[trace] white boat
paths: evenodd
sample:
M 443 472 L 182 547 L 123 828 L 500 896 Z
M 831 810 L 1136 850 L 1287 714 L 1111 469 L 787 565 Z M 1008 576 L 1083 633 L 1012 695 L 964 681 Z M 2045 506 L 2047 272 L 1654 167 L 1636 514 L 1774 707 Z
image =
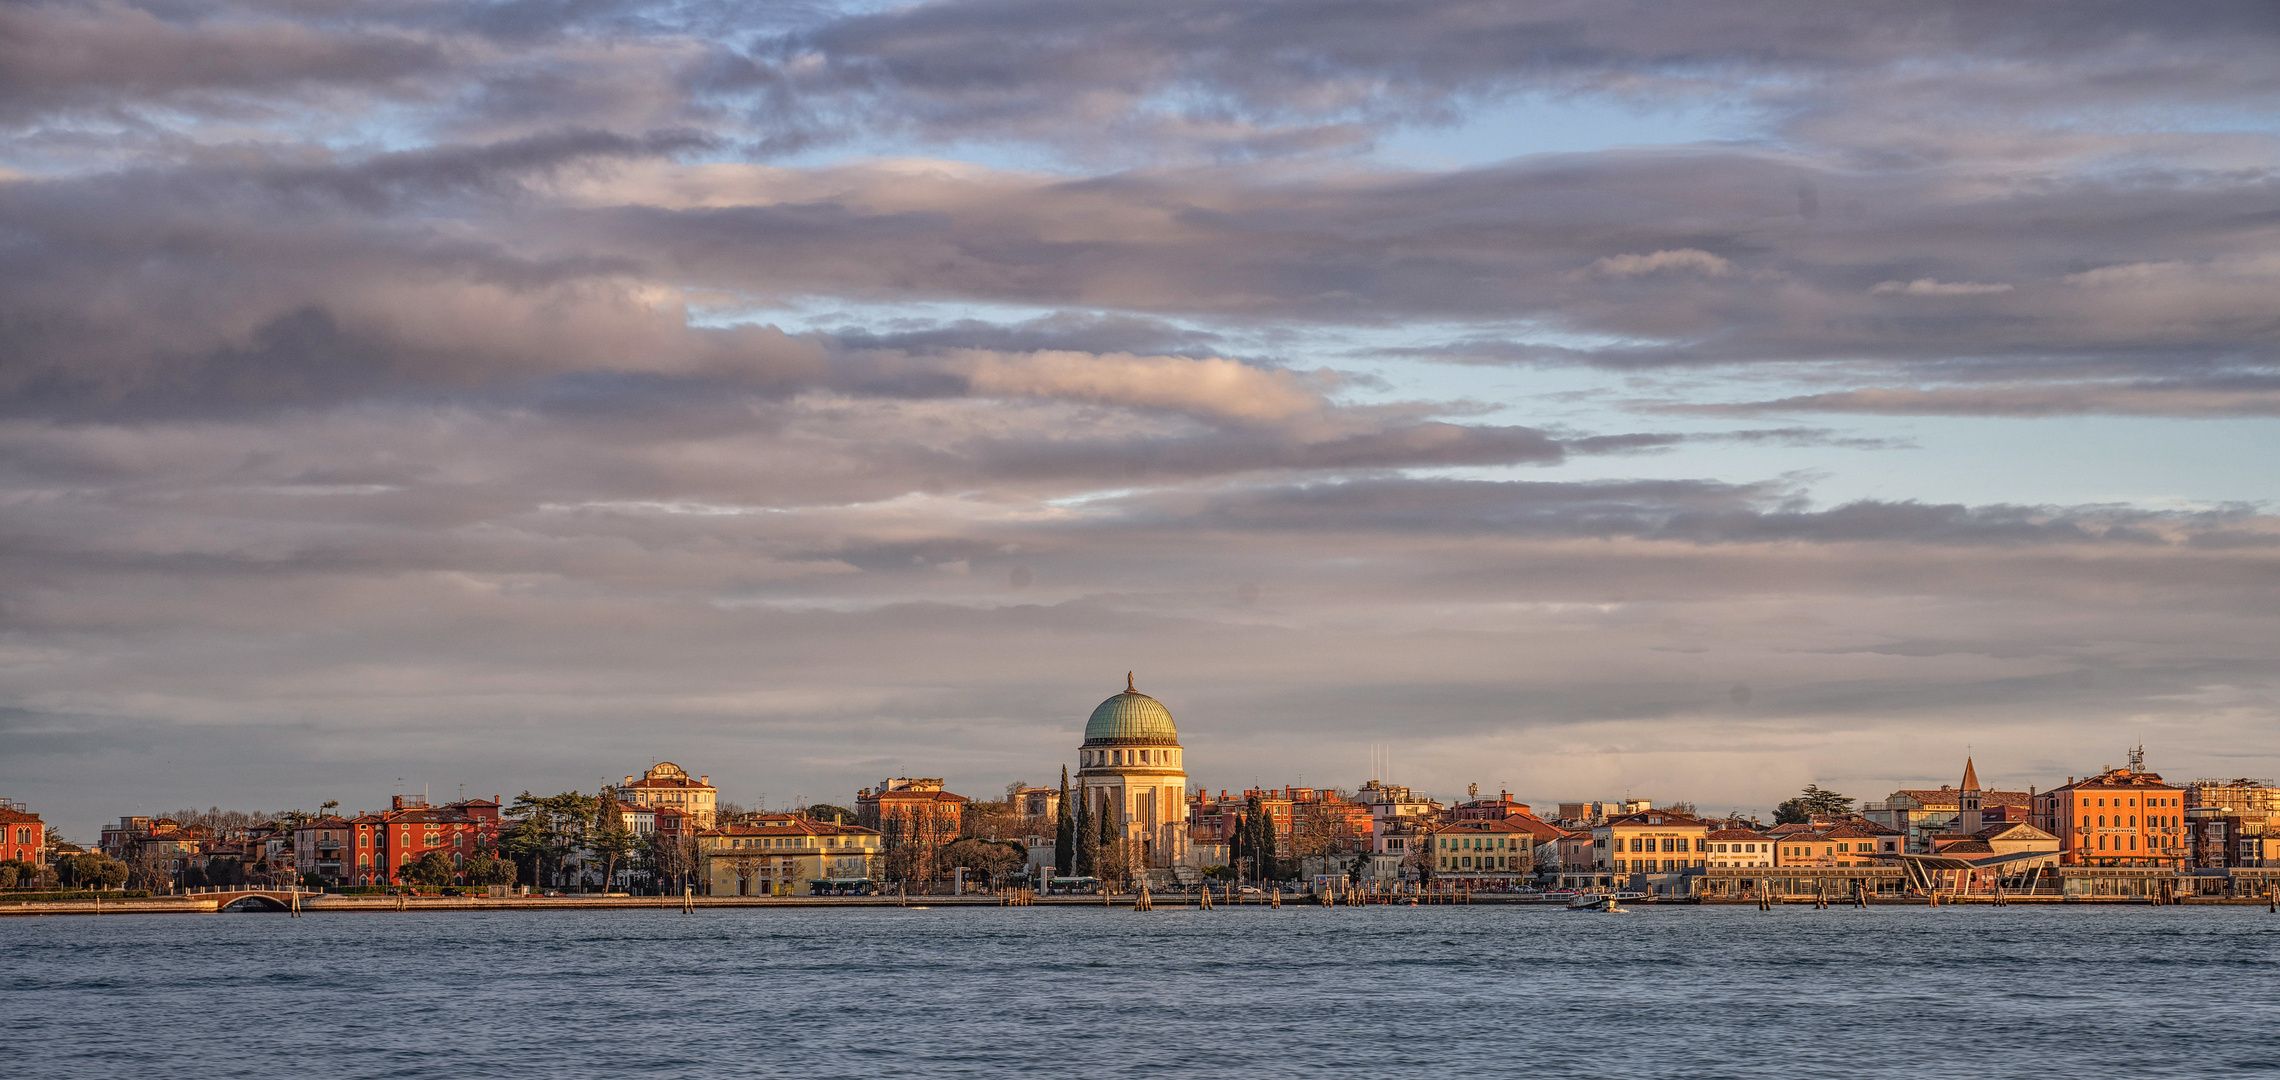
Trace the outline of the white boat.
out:
M 1615 899 L 1611 894 L 1595 893 L 1591 894 L 1578 894 L 1569 901 L 1568 910 L 1601 910 L 1613 908 Z

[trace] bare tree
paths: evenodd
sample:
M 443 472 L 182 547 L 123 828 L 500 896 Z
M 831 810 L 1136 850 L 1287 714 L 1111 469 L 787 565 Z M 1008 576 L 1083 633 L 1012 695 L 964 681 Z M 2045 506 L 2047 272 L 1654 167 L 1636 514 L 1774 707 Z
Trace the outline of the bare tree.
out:
M 1134 874 L 1137 855 L 1135 841 L 1119 838 L 1099 845 L 1095 853 L 1095 874 L 1103 883 L 1104 888 L 1114 891 L 1120 887 L 1129 891 L 1129 883 Z
M 730 856 L 731 867 L 738 883 L 738 895 L 752 895 L 751 883 L 758 875 L 763 858 L 755 852 L 749 854 L 741 853 Z

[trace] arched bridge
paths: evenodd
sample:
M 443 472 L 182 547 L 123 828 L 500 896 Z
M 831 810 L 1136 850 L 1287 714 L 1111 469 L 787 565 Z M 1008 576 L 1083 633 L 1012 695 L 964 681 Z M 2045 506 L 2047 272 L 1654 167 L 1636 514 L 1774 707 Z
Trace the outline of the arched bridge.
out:
M 214 901 L 216 911 L 240 910 L 245 911 L 256 910 L 278 912 L 285 912 L 294 909 L 296 896 L 303 906 L 315 892 L 287 887 L 268 888 L 248 886 L 214 887 L 191 894 L 199 899 L 210 899 Z

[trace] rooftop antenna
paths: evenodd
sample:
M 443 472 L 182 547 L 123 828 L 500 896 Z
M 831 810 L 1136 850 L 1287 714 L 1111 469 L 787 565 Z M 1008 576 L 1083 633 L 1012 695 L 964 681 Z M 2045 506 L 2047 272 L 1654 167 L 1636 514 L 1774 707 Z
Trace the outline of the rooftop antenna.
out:
M 2128 758 L 2130 771 L 2134 773 L 2144 772 L 2144 749 L 2141 743 L 2129 752 Z

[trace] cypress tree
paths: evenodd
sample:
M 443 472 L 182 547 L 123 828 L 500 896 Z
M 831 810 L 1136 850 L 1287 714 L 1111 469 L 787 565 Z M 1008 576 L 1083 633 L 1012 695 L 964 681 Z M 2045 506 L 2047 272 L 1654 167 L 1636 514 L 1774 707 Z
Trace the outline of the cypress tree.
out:
M 1267 811 L 1259 797 L 1255 795 L 1249 799 L 1249 822 L 1252 830 L 1248 845 L 1256 861 L 1256 872 L 1262 881 L 1278 880 L 1280 876 L 1277 855 L 1276 832 L 1272 817 Z
M 1245 859 L 1248 855 L 1249 819 L 1247 815 L 1239 813 L 1230 837 L 1230 865 L 1240 873 Z
M 1074 868 L 1076 831 L 1071 804 L 1067 769 L 1064 765 L 1062 769 L 1055 837 L 1055 872 L 1061 876 L 1069 876 Z
M 1077 806 L 1073 822 L 1073 868 L 1076 876 L 1087 876 L 1093 873 L 1093 848 L 1091 822 L 1091 811 L 1087 789 L 1080 783 L 1077 793 Z

